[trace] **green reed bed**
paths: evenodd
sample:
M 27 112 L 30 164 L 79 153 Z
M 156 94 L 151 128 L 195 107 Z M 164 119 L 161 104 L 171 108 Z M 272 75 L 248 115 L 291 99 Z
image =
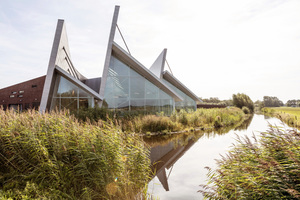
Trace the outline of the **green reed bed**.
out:
M 198 109 L 192 112 L 187 112 L 183 110 L 178 112 L 174 112 L 171 116 L 157 115 L 151 115 L 137 116 L 130 118 L 118 119 L 118 125 L 125 131 L 132 131 L 140 133 L 145 133 L 149 132 L 153 133 L 162 133 L 175 132 L 185 130 L 191 130 L 195 128 L 206 129 L 218 128 L 223 127 L 231 126 L 238 123 L 243 121 L 246 117 L 246 116 L 241 109 L 234 107 L 230 108 L 225 108 L 203 109 Z
M 284 107 L 275 107 L 273 108 L 264 108 L 262 109 L 262 113 L 266 115 L 278 118 L 282 121 L 289 125 L 289 126 L 297 128 L 300 128 L 300 108 Z
M 202 185 L 201 193 L 208 199 L 294 199 L 300 199 L 300 133 L 295 130 L 282 130 L 276 127 L 271 127 L 268 131 L 261 134 L 258 141 L 254 136 L 254 142 L 251 142 L 247 137 L 242 139 L 238 137 L 236 145 L 221 159 L 217 161 L 217 170 L 210 169 L 208 174 L 209 180 L 208 185 Z
M 121 130 L 106 122 L 88 123 L 90 122 L 81 123 L 65 112 L 59 112 L 46 113 L 42 115 L 34 111 L 30 111 L 19 114 L 13 111 L 4 111 L 0 108 L 0 199 L 134 199 L 138 196 L 146 196 L 146 186 L 150 171 L 149 167 L 150 163 L 148 156 L 149 151 L 145 146 L 142 140 L 134 134 L 124 134 Z

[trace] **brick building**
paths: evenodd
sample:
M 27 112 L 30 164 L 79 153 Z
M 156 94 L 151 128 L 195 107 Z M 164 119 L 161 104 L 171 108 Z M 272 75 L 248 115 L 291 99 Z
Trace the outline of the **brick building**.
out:
M 42 76 L 38 78 L 37 78 L 24 82 L 11 86 L 1 89 L 0 90 L 0 106 L 3 106 L 4 109 L 11 108 L 23 110 L 31 109 L 32 108 L 37 109 L 40 105 L 42 94 L 46 76 Z

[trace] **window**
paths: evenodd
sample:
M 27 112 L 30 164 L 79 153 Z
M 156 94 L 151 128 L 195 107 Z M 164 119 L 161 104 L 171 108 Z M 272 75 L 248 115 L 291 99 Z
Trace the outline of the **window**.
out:
M 65 78 L 58 74 L 55 83 L 55 88 L 57 88 L 53 93 L 53 95 L 50 109 L 54 109 L 57 108 L 61 110 L 65 108 L 71 110 L 71 111 L 75 111 L 81 108 L 86 108 L 95 106 L 94 105 L 94 98 L 80 87 L 77 86 Z
M 161 90 L 155 85 L 137 72 L 129 66 L 117 59 L 116 57 L 112 56 L 111 61 L 108 72 L 108 76 L 106 82 L 103 106 L 112 109 L 122 111 L 129 111 L 149 113 L 154 113 L 163 111 L 166 115 L 170 115 L 172 112 L 174 103 L 173 98 L 166 93 Z
M 37 88 L 37 85 L 32 85 L 32 88 Z
M 18 94 L 23 94 L 24 92 L 24 90 L 22 90 L 18 92 L 20 93 Z
M 196 110 L 196 102 L 190 97 L 182 91 L 169 82 L 167 80 L 163 79 L 164 83 L 165 83 L 178 94 L 182 97 L 183 97 L 183 101 L 177 102 L 175 102 L 175 106 L 176 110 L 184 109 L 187 110 Z
M 10 93 L 15 94 L 18 92 L 14 91 Z
M 15 95 L 11 95 L 8 97 L 13 98 L 15 97 Z

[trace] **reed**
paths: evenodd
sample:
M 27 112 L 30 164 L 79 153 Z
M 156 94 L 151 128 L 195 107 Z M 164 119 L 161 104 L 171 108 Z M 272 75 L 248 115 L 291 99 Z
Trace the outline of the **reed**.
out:
M 46 113 L 42 115 L 34 111 L 23 112 L 19 114 L 13 111 L 4 111 L 0 108 L 0 199 L 136 199 L 141 196 L 147 197 L 146 187 L 150 172 L 149 166 L 150 162 L 148 157 L 149 151 L 142 140 L 133 133 L 126 134 L 109 122 L 100 121 L 93 123 L 89 122 L 81 123 L 67 112 L 56 112 Z
M 198 190 L 208 199 L 300 199 L 300 153 L 299 149 L 300 141 L 300 134 L 295 129 L 287 130 L 283 130 L 277 127 L 271 127 L 268 131 L 261 134 L 259 140 L 254 136 L 254 143 L 247 137 L 243 138 L 237 137 L 237 144 L 221 159 L 217 161 L 217 168 L 215 171 L 207 167 L 209 180 L 207 185 L 201 185 L 202 189 Z
M 178 132 L 178 131 L 196 128 L 204 129 L 208 129 L 226 127 L 232 126 L 236 124 L 241 122 L 247 118 L 243 111 L 241 109 L 234 107 L 229 108 L 221 108 L 205 109 L 201 108 L 194 111 L 188 111 L 190 112 L 184 110 L 176 111 L 170 116 L 166 116 L 162 113 L 158 113 L 155 115 L 145 115 L 140 113 L 126 114 L 126 115 L 119 113 L 113 113 L 110 111 L 97 108 L 95 110 L 91 109 L 74 115 L 80 118 L 79 119 L 84 121 L 88 120 L 91 121 L 95 121 L 100 119 L 110 121 L 115 125 L 124 131 L 129 132 L 133 132 L 146 134 L 148 132 L 160 134 L 164 134 L 172 132 Z

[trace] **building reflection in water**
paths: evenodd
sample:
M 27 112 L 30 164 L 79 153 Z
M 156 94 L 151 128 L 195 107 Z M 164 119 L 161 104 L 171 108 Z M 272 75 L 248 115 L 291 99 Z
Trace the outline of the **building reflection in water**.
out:
M 150 159 L 151 159 L 152 169 L 156 174 L 157 177 L 166 191 L 170 191 L 169 190 L 168 180 L 170 175 L 171 174 L 173 165 L 185 154 L 185 152 L 189 150 L 197 140 L 193 139 L 189 139 L 187 144 L 186 145 L 182 145 L 176 144 L 173 142 L 163 145 L 159 145 L 151 148 Z M 168 174 L 165 171 L 170 170 Z

